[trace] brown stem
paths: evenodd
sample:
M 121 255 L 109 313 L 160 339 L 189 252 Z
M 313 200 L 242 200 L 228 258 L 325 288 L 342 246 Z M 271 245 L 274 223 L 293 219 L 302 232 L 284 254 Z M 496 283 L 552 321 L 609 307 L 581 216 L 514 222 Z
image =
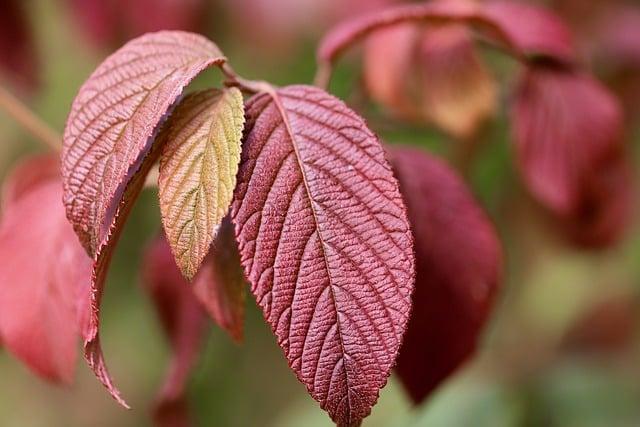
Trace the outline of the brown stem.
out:
M 225 86 L 233 86 L 237 87 L 243 91 L 252 94 L 271 91 L 272 85 L 264 81 L 258 81 L 245 79 L 239 76 L 231 66 L 226 62 L 221 66 L 221 70 L 227 79 L 225 82 Z
M 61 137 L 52 129 L 38 117 L 23 103 L 5 88 L 0 85 L 0 110 L 4 111 L 34 137 L 39 141 L 45 144 L 55 151 L 61 150 Z

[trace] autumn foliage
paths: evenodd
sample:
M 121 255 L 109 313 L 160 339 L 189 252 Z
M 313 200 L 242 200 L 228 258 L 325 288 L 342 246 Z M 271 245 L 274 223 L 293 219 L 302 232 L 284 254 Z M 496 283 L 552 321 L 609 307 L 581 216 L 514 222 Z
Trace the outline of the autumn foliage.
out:
M 201 35 L 173 29 L 198 30 L 204 2 L 105 2 L 73 0 L 81 24 L 95 43 L 107 48 L 139 34 L 105 59 L 80 87 L 67 118 L 60 154 L 26 158 L 4 182 L 0 230 L 0 339 L 3 346 L 43 378 L 64 384 L 73 381 L 77 341 L 82 340 L 86 362 L 116 401 L 129 407 L 107 368 L 100 341 L 100 309 L 110 262 L 127 217 L 154 168 L 158 167 L 158 202 L 163 228 L 148 247 L 141 266 L 143 280 L 174 354 L 154 411 L 158 425 L 185 425 L 189 420 L 186 383 L 199 354 L 209 318 L 238 342 L 242 341 L 246 289 L 251 291 L 296 377 L 338 426 L 357 426 L 367 417 L 394 369 L 414 403 L 419 404 L 475 353 L 501 287 L 505 257 L 495 226 L 461 176 L 445 161 L 422 150 L 385 144 L 357 111 L 327 91 L 334 66 L 345 52 L 362 40 L 364 91 L 381 109 L 384 120 L 434 126 L 461 144 L 468 144 L 500 112 L 500 82 L 481 54 L 480 40 L 518 63 L 505 105 L 509 112 L 514 163 L 525 188 L 560 233 L 576 246 L 601 248 L 616 244 L 627 228 L 631 214 L 632 189 L 622 110 L 616 97 L 585 68 L 566 23 L 547 9 L 514 2 L 441 1 L 395 5 L 347 19 L 328 32 L 318 47 L 316 85 L 282 86 L 242 78 L 216 43 Z M 17 2 L 9 2 L 15 16 L 9 29 L 22 44 L 21 49 L 0 48 L 2 66 L 33 84 L 35 55 Z M 218 69 L 225 81 L 220 86 L 193 91 L 188 85 L 208 69 Z

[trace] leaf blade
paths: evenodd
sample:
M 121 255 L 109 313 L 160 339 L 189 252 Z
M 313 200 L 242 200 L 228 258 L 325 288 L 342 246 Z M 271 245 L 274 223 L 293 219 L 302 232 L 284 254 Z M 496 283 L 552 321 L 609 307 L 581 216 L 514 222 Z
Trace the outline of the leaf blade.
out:
M 26 364 L 31 370 L 50 381 L 67 384 L 72 383 L 77 357 L 77 343 L 82 325 L 82 310 L 86 308 L 87 291 L 90 281 L 91 261 L 77 240 L 71 227 L 66 220 L 61 202 L 61 183 L 57 167 L 58 163 L 54 156 L 41 156 L 32 158 L 20 164 L 4 183 L 3 215 L 0 224 L 0 252 L 3 262 L 0 272 L 0 333 L 4 347 Z
M 440 384 L 474 353 L 481 333 L 493 308 L 493 303 L 501 281 L 502 269 L 502 248 L 491 222 L 477 203 L 461 178 L 443 162 L 417 149 L 394 147 L 390 149 L 391 162 L 398 178 L 407 207 L 415 239 L 416 267 L 417 271 L 412 313 L 395 369 L 414 403 L 419 404 Z
M 213 245 L 193 283 L 193 292 L 217 325 L 224 330 L 238 343 L 243 340 L 243 327 L 245 307 L 245 289 L 246 283 L 240 263 L 240 257 L 235 239 L 233 225 L 228 217 L 222 222 L 219 232 Z
M 232 212 L 243 265 L 254 294 L 288 359 L 290 366 L 312 395 L 339 425 L 355 425 L 368 415 L 388 377 L 407 321 L 414 270 L 411 236 L 402 199 L 379 142 L 358 116 L 337 99 L 316 88 L 304 86 L 291 86 L 252 98 L 246 105 L 247 133 Z
M 210 248 L 222 220 L 226 214 L 231 203 L 239 161 L 244 115 L 242 96 L 237 87 L 221 91 L 204 91 L 186 97 L 177 108 L 159 136 L 163 151 L 160 161 L 159 192 L 163 226 L 177 263 L 187 280 L 193 279 Z
M 158 125 L 189 82 L 208 66 L 224 63 L 225 58 L 214 44 L 201 36 L 177 31 L 165 31 L 145 35 L 131 41 L 105 60 L 94 72 L 81 88 L 72 105 L 63 137 L 62 168 L 64 187 L 64 200 L 68 216 L 85 247 L 92 255 L 105 239 L 115 214 L 115 210 L 126 185 L 150 150 Z
M 190 81 L 206 68 L 224 63 L 226 59 L 214 44 L 202 36 L 176 31 L 164 31 L 145 35 L 131 41 L 109 57 L 98 67 L 81 88 L 73 103 L 64 133 L 62 155 L 63 198 L 68 218 L 86 250 L 94 259 L 91 288 L 91 315 L 84 332 L 85 344 L 85 359 L 98 378 L 121 405 L 127 407 L 108 372 L 100 346 L 99 329 L 99 309 L 110 259 L 122 227 L 144 183 L 144 178 L 159 154 L 155 136 L 160 124 Z

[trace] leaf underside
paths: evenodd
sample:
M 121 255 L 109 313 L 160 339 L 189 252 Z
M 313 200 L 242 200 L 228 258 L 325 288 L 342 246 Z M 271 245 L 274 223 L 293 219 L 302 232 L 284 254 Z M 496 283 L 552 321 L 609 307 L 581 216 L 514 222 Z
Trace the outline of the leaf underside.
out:
M 158 146 L 154 142 L 157 129 L 187 84 L 198 74 L 209 66 L 222 64 L 225 60 L 218 48 L 210 41 L 199 35 L 175 31 L 165 31 L 145 35 L 131 41 L 104 61 L 83 85 L 73 103 L 64 134 L 62 154 L 62 169 L 65 205 L 68 217 L 85 248 L 95 258 L 92 285 L 92 313 L 85 336 L 85 358 L 98 377 L 117 401 L 126 407 L 107 370 L 99 343 L 99 307 L 110 258 L 123 224 L 144 182 L 144 177 L 159 154 Z
M 339 100 L 319 89 L 306 86 L 291 86 L 254 96 L 246 105 L 247 126 L 239 175 L 232 211 L 243 266 L 254 294 L 287 357 L 290 366 L 312 395 L 340 426 L 356 425 L 369 414 L 394 362 L 408 318 L 414 274 L 411 234 L 398 186 L 379 142 L 359 117 Z
M 407 206 L 415 240 L 416 266 L 416 281 L 412 312 L 395 369 L 413 401 L 418 405 L 445 379 L 473 354 L 485 323 L 491 311 L 501 276 L 502 260 L 501 246 L 490 220 L 478 205 L 460 177 L 444 163 L 417 149 L 403 148 L 390 148 L 391 159 Z
M 187 96 L 175 110 L 158 137 L 158 142 L 164 147 L 160 162 L 159 183 L 160 205 L 165 232 L 178 265 L 184 276 L 191 281 L 209 250 L 218 229 L 231 204 L 240 157 L 240 150 L 244 118 L 243 98 L 237 87 L 221 91 L 215 90 L 203 91 Z
M 193 282 L 193 292 L 217 325 L 228 333 L 237 342 L 241 342 L 243 338 L 243 328 L 246 292 L 246 281 L 240 263 L 240 259 L 234 233 L 233 225 L 228 216 L 222 222 L 214 243 Z

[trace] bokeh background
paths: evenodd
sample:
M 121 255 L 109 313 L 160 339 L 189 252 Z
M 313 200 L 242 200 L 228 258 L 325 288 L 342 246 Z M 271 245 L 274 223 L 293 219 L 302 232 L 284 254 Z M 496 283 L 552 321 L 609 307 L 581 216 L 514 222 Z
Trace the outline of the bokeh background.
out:
M 525 191 L 513 164 L 506 105 L 516 64 L 493 51 L 481 51 L 500 83 L 500 110 L 477 138 L 473 161 L 465 162 L 464 176 L 495 223 L 506 252 L 505 280 L 477 356 L 464 366 L 420 407 L 413 407 L 393 376 L 365 426 L 576 426 L 640 426 L 640 221 L 634 220 L 618 243 L 602 250 L 586 250 L 575 247 L 560 237 Z M 126 411 L 117 406 L 83 363 L 79 364 L 76 384 L 68 389 L 55 388 L 30 374 L 24 366 L 0 349 L 0 426 L 42 427 L 57 426 L 151 426 L 149 411 L 169 357 L 168 346 L 150 302 L 140 286 L 139 264 L 144 247 L 161 227 L 155 189 L 147 189 L 137 203 L 115 255 L 104 296 L 102 343 L 111 371 L 133 410 Z M 244 344 L 238 345 L 213 325 L 188 388 L 197 426 L 331 426 L 330 420 L 296 380 L 253 300 L 249 297 Z M 179 18 L 186 27 L 206 34 L 220 46 L 242 76 L 268 80 L 276 84 L 311 83 L 315 69 L 314 50 L 319 37 L 333 22 L 380 5 L 386 1 L 322 0 L 209 0 L 204 10 Z M 5 76 L 2 81 L 44 120 L 61 133 L 71 102 L 81 84 L 103 58 L 125 39 L 158 25 L 153 2 L 140 1 L 141 17 L 113 24 L 83 18 L 82 8 L 93 2 L 77 0 L 32 0 L 23 2 L 37 55 L 38 87 L 30 87 Z M 593 72 L 624 97 L 627 119 L 626 131 L 636 178 L 640 159 L 640 99 L 639 92 L 640 68 L 623 74 L 610 72 L 609 62 L 599 59 L 592 29 L 600 15 L 619 6 L 617 1 L 564 1 L 546 2 L 568 20 Z M 339 64 L 330 90 L 368 118 L 370 126 L 388 142 L 415 145 L 455 161 L 457 141 L 427 126 L 406 125 L 386 117 L 362 92 L 358 50 Z M 0 173 L 4 176 L 16 159 L 44 148 L 0 111 Z M 211 70 L 194 82 L 193 88 L 219 83 L 221 75 Z M 99 31 L 101 24 L 118 31 Z M 640 2 L 627 4 L 640 10 Z

